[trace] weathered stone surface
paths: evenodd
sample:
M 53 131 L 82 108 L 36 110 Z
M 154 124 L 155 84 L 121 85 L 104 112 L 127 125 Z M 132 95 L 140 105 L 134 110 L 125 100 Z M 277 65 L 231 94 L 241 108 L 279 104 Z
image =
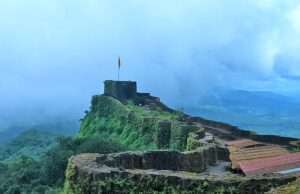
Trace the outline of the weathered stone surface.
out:
M 148 169 L 167 170 L 177 170 L 180 168 L 179 163 L 180 157 L 180 153 L 175 151 L 151 151 L 143 153 L 142 157 L 143 159 L 143 165 L 142 169 Z
M 169 148 L 170 144 L 171 132 L 172 123 L 169 121 L 160 121 L 157 125 L 157 137 L 156 139 L 157 143 L 157 147 L 160 149 L 165 149 Z
M 197 128 L 196 130 L 188 133 L 187 141 L 186 146 L 186 150 L 194 150 L 202 146 L 209 144 L 209 142 L 204 138 L 206 138 L 206 134 L 204 129 L 202 128 Z
M 296 178 L 291 177 L 281 176 L 241 177 L 243 176 L 233 175 L 222 176 L 214 175 L 215 176 L 184 171 L 179 171 L 144 169 L 133 169 L 115 168 L 96 162 L 96 158 L 102 158 L 104 155 L 94 154 L 83 154 L 72 157 L 69 162 L 66 176 L 67 180 L 65 186 L 65 193 L 70 194 L 86 194 L 91 193 L 95 194 L 106 193 L 113 193 L 117 194 L 130 193 L 180 193 L 191 194 L 195 193 L 200 194 L 218 194 L 222 193 L 239 194 L 254 194 L 252 193 L 262 194 L 274 187 L 286 184 Z
M 217 152 L 218 160 L 226 161 L 230 161 L 229 154 L 229 150 L 225 147 L 218 146 L 217 148 Z
M 300 140 L 296 138 L 277 136 L 275 135 L 265 135 L 257 134 L 251 131 L 241 129 L 235 126 L 225 123 L 215 121 L 202 118 L 203 117 L 194 117 L 186 115 L 187 116 L 182 119 L 186 121 L 195 122 L 201 124 L 205 129 L 205 130 L 222 139 L 231 140 L 245 138 L 251 139 L 257 141 L 287 146 L 291 148 L 292 148 L 296 147 L 290 143 L 296 141 Z
M 212 146 L 208 146 L 198 150 L 186 152 L 170 151 L 163 150 L 142 152 L 127 152 L 112 154 L 104 155 L 100 155 L 95 159 L 100 165 L 104 165 L 112 167 L 118 167 L 126 169 L 146 169 L 167 170 L 197 172 L 201 172 L 205 171 L 208 165 L 215 165 L 217 161 L 217 156 L 216 147 Z
M 172 128 L 171 140 L 176 143 L 176 147 L 172 148 L 174 149 L 181 150 L 186 150 L 187 146 L 187 140 L 190 132 L 196 131 L 198 128 L 198 127 L 191 124 L 192 125 L 190 125 L 186 123 L 181 123 Z
M 106 80 L 104 83 L 104 94 L 108 96 L 111 96 L 118 99 L 122 101 L 123 100 L 134 99 L 137 94 L 137 86 L 136 82 L 130 81 L 118 81 Z
M 227 124 L 207 120 L 202 118 L 189 116 L 171 109 L 161 103 L 159 99 L 148 94 L 137 93 L 135 84 L 129 83 L 130 88 L 124 81 L 121 85 L 107 81 L 104 96 L 94 96 L 92 100 L 92 107 L 83 120 L 81 130 L 81 137 L 88 137 L 94 133 L 98 135 L 102 132 L 105 136 L 109 132 L 112 138 L 118 140 L 133 149 L 146 149 L 169 148 L 177 150 L 193 150 L 189 152 L 166 151 L 128 152 L 107 155 L 87 154 L 72 157 L 68 165 L 66 187 L 66 193 L 78 194 L 101 193 L 177 193 L 237 193 L 263 193 L 273 187 L 285 184 L 295 178 L 281 176 L 281 177 L 270 176 L 254 177 L 244 177 L 234 174 L 229 171 L 220 171 L 218 160 L 229 160 L 228 151 L 223 141 L 234 139 L 246 138 L 258 139 L 265 142 L 274 142 L 290 147 L 290 142 L 294 138 L 285 138 L 272 136 L 258 135 Z M 171 127 L 167 124 L 158 125 L 161 120 L 169 120 L 173 123 Z

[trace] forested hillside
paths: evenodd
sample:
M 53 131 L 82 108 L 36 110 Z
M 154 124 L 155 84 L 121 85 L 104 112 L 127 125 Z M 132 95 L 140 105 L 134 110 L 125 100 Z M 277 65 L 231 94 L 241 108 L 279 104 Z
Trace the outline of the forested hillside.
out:
M 30 130 L 22 133 L 9 142 L 0 146 L 0 193 L 7 194 L 41 194 L 45 193 L 50 194 L 56 194 L 60 192 L 63 186 L 68 158 L 72 155 L 84 152 L 90 152 L 109 153 L 124 150 L 125 148 L 115 143 L 99 138 L 95 138 L 84 140 L 78 140 L 72 137 L 65 137 L 47 132 L 35 130 Z

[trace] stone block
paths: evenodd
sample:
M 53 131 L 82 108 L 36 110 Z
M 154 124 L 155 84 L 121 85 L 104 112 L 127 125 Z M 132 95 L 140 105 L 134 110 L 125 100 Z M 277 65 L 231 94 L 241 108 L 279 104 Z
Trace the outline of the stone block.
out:
M 170 144 L 171 132 L 172 123 L 169 121 L 162 121 L 158 123 L 157 128 L 157 132 L 156 143 L 158 148 L 161 149 L 165 149 L 169 148 Z
M 137 86 L 136 82 L 130 81 L 118 81 L 106 80 L 104 83 L 104 95 L 110 96 L 122 101 L 124 100 L 133 99 L 136 97 L 137 93 Z

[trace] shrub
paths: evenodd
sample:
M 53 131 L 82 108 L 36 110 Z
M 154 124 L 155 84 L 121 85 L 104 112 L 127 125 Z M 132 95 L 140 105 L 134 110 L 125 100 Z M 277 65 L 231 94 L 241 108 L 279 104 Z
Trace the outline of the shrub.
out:
M 119 144 L 115 143 L 111 141 L 100 139 L 102 138 L 92 137 L 94 138 L 84 140 L 78 147 L 77 149 L 77 153 L 101 153 L 103 154 L 116 152 L 120 151 L 125 150 L 124 146 L 122 146 Z

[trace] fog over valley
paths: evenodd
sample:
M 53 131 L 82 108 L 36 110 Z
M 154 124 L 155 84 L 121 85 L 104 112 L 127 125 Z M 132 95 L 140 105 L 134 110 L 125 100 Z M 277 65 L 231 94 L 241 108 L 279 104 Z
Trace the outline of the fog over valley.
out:
M 300 0 L 293 0 L 0 0 L 0 194 L 100 194 L 104 193 L 191 194 L 300 194 L 300 186 Z
M 73 0 L 54 0 L 34 1 L 11 0 L 0 2 L 0 73 L 1 108 L 0 117 L 0 131 L 39 126 L 54 125 L 58 123 L 71 122 L 75 132 L 79 127 L 79 120 L 90 105 L 91 96 L 102 93 L 104 80 L 117 78 L 117 58 L 121 57 L 121 80 L 137 80 L 139 90 L 149 92 L 161 98 L 163 102 L 177 109 L 182 109 L 193 114 L 234 124 L 262 133 L 296 136 L 300 137 L 299 126 L 300 105 L 299 101 L 300 59 L 298 52 L 300 48 L 300 2 L 295 0 L 286 1 L 264 0 L 242 1 L 192 0 L 188 1 L 170 0 L 160 1 L 156 0 L 148 1 L 129 0 L 125 1 Z

